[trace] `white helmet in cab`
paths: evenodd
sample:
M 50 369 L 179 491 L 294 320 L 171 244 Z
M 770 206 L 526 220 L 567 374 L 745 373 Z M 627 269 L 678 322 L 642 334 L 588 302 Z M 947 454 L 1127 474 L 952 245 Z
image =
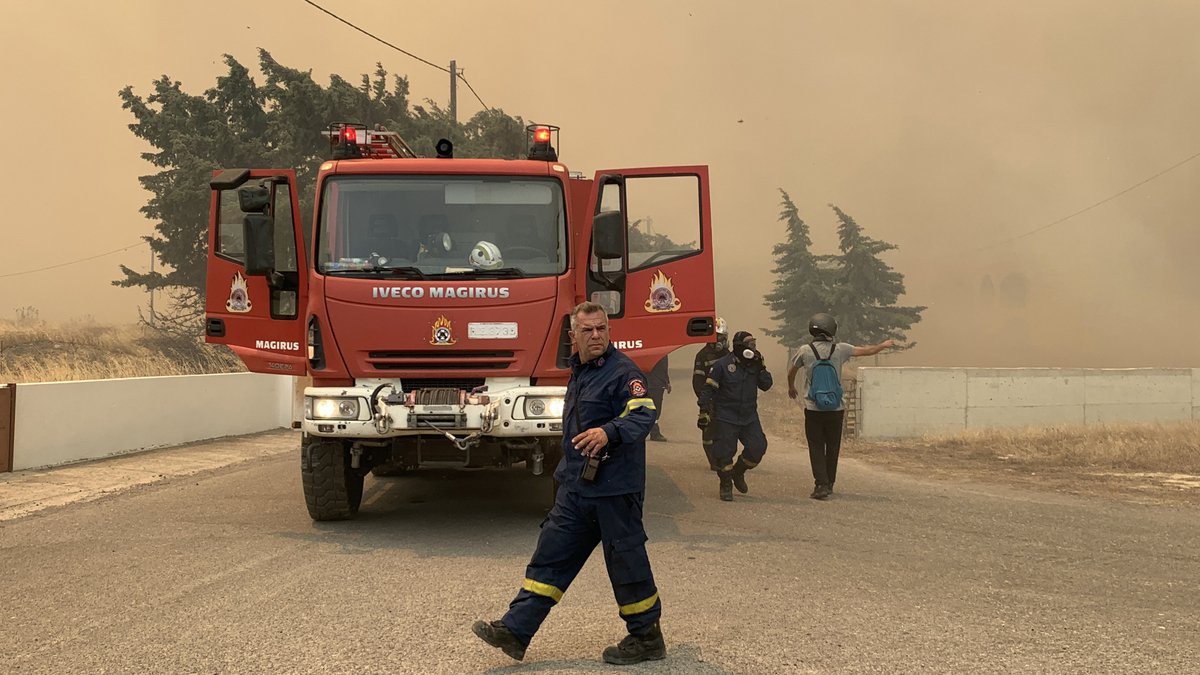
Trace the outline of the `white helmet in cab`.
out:
M 719 335 L 727 335 L 728 331 L 727 322 L 722 317 L 717 317 L 715 323 L 715 333 Z
M 469 255 L 469 262 L 471 266 L 477 269 L 486 270 L 498 269 L 504 266 L 499 248 L 494 243 L 487 241 L 479 241 L 472 249 Z

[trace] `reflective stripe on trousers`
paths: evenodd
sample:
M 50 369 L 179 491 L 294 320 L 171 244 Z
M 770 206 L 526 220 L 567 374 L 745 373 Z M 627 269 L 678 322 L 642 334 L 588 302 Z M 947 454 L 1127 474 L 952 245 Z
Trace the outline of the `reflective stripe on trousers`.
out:
M 587 498 L 567 489 L 560 489 L 552 510 L 544 522 L 521 589 L 511 603 L 502 621 L 519 639 L 528 644 L 552 608 L 563 596 L 597 545 L 602 544 L 606 566 L 620 615 L 631 633 L 644 633 L 661 616 L 661 602 L 654 581 L 645 545 L 647 539 L 642 522 L 643 493 Z

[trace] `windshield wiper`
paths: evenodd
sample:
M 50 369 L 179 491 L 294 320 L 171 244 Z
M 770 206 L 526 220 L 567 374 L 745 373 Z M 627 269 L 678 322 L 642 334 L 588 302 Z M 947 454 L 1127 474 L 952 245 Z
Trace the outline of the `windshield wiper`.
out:
M 400 266 L 396 267 L 382 266 L 359 269 L 345 270 L 327 271 L 327 274 L 336 274 L 340 276 L 354 276 L 361 277 L 384 276 L 396 276 L 402 278 L 409 278 L 422 279 L 426 276 L 419 268 L 411 266 Z
M 521 278 L 527 276 L 521 269 L 513 267 L 488 270 L 477 270 L 448 272 L 441 274 L 431 276 L 439 277 L 458 277 L 481 278 Z

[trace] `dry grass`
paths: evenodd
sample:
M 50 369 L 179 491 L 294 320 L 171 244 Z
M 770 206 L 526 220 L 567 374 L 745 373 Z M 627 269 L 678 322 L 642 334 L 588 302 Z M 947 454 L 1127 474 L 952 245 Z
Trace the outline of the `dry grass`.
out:
M 161 334 L 145 326 L 131 325 L 116 326 L 82 321 L 51 326 L 41 321 L 10 322 L 0 321 L 0 383 L 27 383 L 229 372 L 238 372 L 244 370 L 239 360 L 225 347 L 207 345 L 200 341 L 175 338 Z
M 885 441 L 846 440 L 842 453 L 878 465 L 927 477 L 935 476 L 1036 484 L 1067 492 L 1183 498 L 1188 501 L 1200 500 L 1200 422 L 1176 422 L 1149 424 L 1128 423 L 1087 426 L 974 431 L 912 439 Z M 785 385 L 760 397 L 760 413 L 764 426 L 773 434 L 792 437 L 803 443 L 803 412 L 801 406 L 787 398 Z
M 928 437 L 920 441 L 919 448 L 944 454 L 972 454 L 984 458 L 1032 466 L 1069 466 L 1097 470 L 1138 471 L 1169 471 L 1200 474 L 1200 424 L 1189 422 L 1108 424 L 1083 427 L 1055 427 L 1018 430 L 996 430 L 965 432 L 960 434 Z

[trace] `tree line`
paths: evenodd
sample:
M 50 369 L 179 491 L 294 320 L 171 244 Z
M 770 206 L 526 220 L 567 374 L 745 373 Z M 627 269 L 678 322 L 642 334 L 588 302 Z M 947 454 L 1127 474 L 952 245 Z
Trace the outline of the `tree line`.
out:
M 312 211 L 314 179 L 320 164 L 328 156 L 329 146 L 325 132 L 331 122 L 354 122 L 398 132 L 416 152 L 432 154 L 437 139 L 448 138 L 455 143 L 455 156 L 517 158 L 525 153 L 525 122 L 498 109 L 484 109 L 462 124 L 450 118 L 449 111 L 428 99 L 423 106 L 411 103 L 408 78 L 390 75 L 378 62 L 374 73 L 362 75 L 357 85 L 335 73 L 326 87 L 314 81 L 311 70 L 301 70 L 280 64 L 265 50 L 259 50 L 259 68 L 266 80 L 259 85 L 248 69 L 230 55 L 223 55 L 228 71 L 218 78 L 215 85 L 199 95 L 185 93 L 181 83 L 165 75 L 153 82 L 153 92 L 142 98 L 129 85 L 118 92 L 123 106 L 136 119 L 128 128 L 154 149 L 141 156 L 159 170 L 138 180 L 151 195 L 140 211 L 154 222 L 154 234 L 144 237 L 166 271 L 138 272 L 124 265 L 114 285 L 165 292 L 172 302 L 142 320 L 173 333 L 199 335 L 203 324 L 208 220 L 211 172 L 218 168 L 251 167 L 295 168 L 302 218 L 308 219 Z
M 325 132 L 334 120 L 382 126 L 399 133 L 416 152 L 432 154 L 437 138 L 453 140 L 457 157 L 518 158 L 526 153 L 525 121 L 496 109 L 484 109 L 462 124 L 450 118 L 449 111 L 427 98 L 423 106 L 411 103 L 408 78 L 391 75 L 379 64 L 355 84 L 335 73 L 325 87 L 313 80 L 312 71 L 286 67 L 260 48 L 258 66 L 265 79 L 261 85 L 232 55 L 223 55 L 228 71 L 201 95 L 186 93 L 180 83 L 166 74 L 153 82 L 153 92 L 143 98 L 129 85 L 118 92 L 123 106 L 136 119 L 128 128 L 153 148 L 141 156 L 159 170 L 138 180 L 151 195 L 140 211 L 154 222 L 154 234 L 144 237 L 163 268 L 141 273 L 123 265 L 115 285 L 165 292 L 171 301 L 141 320 L 178 335 L 200 336 L 203 324 L 210 180 L 213 169 L 239 167 L 295 168 L 302 219 L 311 217 L 315 174 L 330 150 Z M 788 194 L 782 190 L 780 220 L 786 224 L 787 240 L 774 246 L 776 281 L 765 299 L 777 327 L 764 331 L 792 349 L 808 341 L 807 319 L 817 311 L 835 314 L 844 334 L 866 345 L 890 338 L 903 342 L 925 307 L 896 305 L 904 290 L 903 277 L 878 256 L 897 247 L 865 235 L 853 218 L 831 203 L 838 220 L 839 254 L 813 254 L 809 229 Z M 672 243 L 634 228 L 630 235 L 649 250 Z

